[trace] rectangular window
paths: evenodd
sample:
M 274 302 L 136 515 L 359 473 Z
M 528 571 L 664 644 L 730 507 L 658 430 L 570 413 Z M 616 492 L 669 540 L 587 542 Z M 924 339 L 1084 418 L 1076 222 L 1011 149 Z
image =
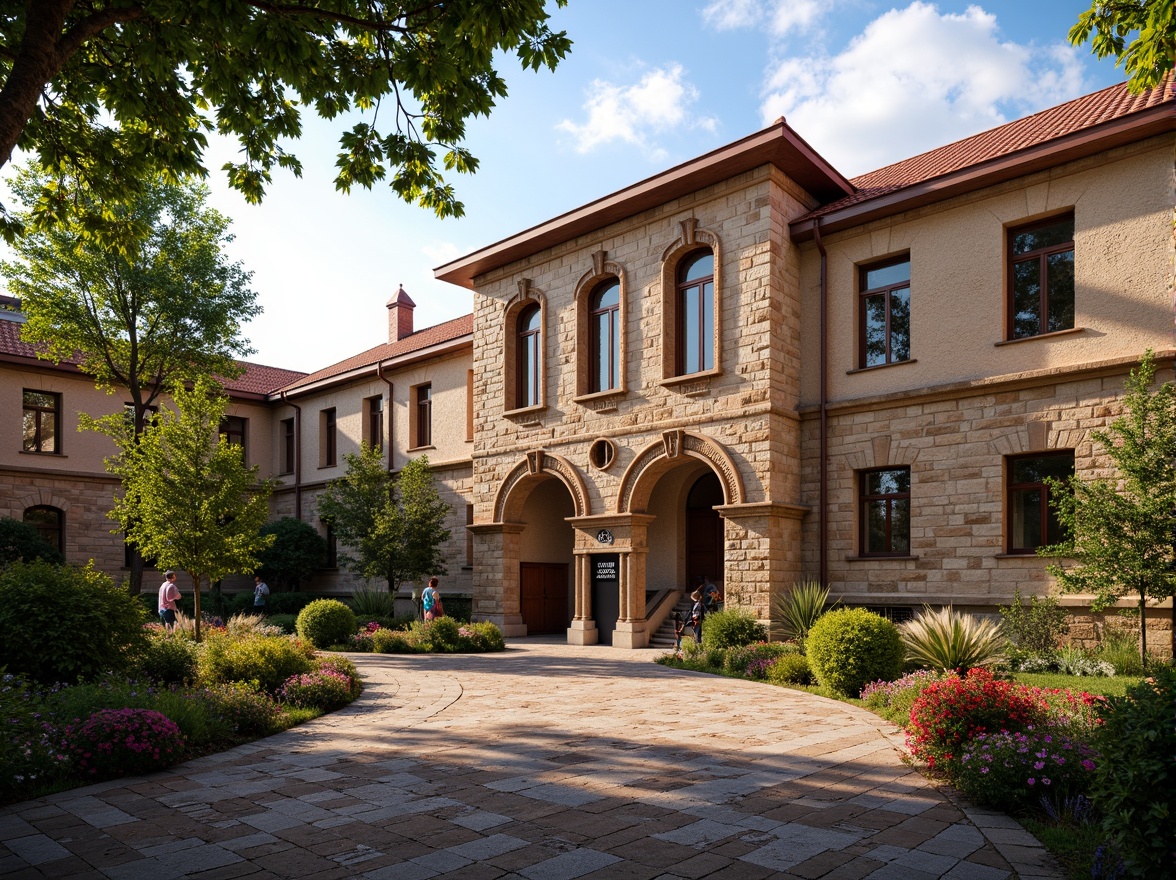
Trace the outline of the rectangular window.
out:
M 1074 457 L 1073 450 L 1009 458 L 1006 471 L 1008 481 L 1009 553 L 1034 554 L 1038 547 L 1057 543 L 1064 539 L 1064 532 L 1050 504 L 1050 491 L 1044 480 L 1051 478 L 1061 481 L 1069 479 L 1074 474 Z
M 859 360 L 858 367 L 862 368 L 902 362 L 910 359 L 910 258 L 905 257 L 861 268 L 859 282 L 860 297 Z
M 474 438 L 474 370 L 467 370 L 467 377 L 466 402 L 467 407 L 466 420 L 466 440 L 471 442 Z
M 1020 339 L 1073 328 L 1075 315 L 1074 246 L 1074 218 L 1071 214 L 1062 218 L 1053 218 L 1030 225 L 1009 230 L 1008 236 L 1010 305 L 1008 339 Z
M 907 556 L 910 552 L 910 468 L 900 467 L 861 472 L 859 490 L 861 529 L 861 556 Z
M 295 440 L 295 418 L 281 420 L 281 473 L 286 474 L 294 473 L 295 468 L 296 445 Z
M 336 464 L 337 452 L 336 410 L 331 408 L 320 412 L 320 467 L 330 467 Z
M 465 565 L 468 567 L 472 567 L 474 563 L 474 539 L 473 532 L 466 528 L 465 553 L 466 558 Z M 466 504 L 466 525 L 469 526 L 473 524 L 474 520 L 474 506 L 471 504 Z
M 61 394 L 24 389 L 23 394 L 23 411 L 22 415 L 23 451 L 28 452 L 60 454 L 60 438 Z
M 415 447 L 420 447 L 432 446 L 431 393 L 431 384 L 417 386 L 414 390 L 416 413 L 415 438 Z
M 325 542 L 326 544 L 326 557 L 324 561 L 324 568 L 329 569 L 338 569 L 337 537 L 332 526 L 327 523 L 326 528 Z
M 383 396 L 376 396 L 365 399 L 364 408 L 366 416 L 365 432 L 364 441 L 373 448 L 383 448 L 384 444 Z
M 219 429 L 219 435 L 224 438 L 227 443 L 241 446 L 243 456 L 247 461 L 246 437 L 247 419 L 236 416 L 227 416 L 222 419 Z

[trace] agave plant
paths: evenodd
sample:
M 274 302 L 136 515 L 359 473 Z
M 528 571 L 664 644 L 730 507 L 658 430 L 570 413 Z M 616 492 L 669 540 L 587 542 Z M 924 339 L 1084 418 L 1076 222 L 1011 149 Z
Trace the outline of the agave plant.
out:
M 395 615 L 393 597 L 387 590 L 370 589 L 365 586 L 355 591 L 349 603 L 358 618 L 376 618 L 381 617 L 390 618 Z
M 789 591 L 773 596 L 771 609 L 772 621 L 778 621 L 783 638 L 802 641 L 818 618 L 833 606 L 826 607 L 828 602 L 829 590 L 816 582 L 807 581 L 802 583 L 794 583 Z
M 913 620 L 901 624 L 900 630 L 906 650 L 908 660 L 929 668 L 940 670 L 962 670 L 991 665 L 1002 659 L 1005 638 L 1000 625 L 992 620 L 955 612 L 950 605 L 936 611 L 927 607 Z

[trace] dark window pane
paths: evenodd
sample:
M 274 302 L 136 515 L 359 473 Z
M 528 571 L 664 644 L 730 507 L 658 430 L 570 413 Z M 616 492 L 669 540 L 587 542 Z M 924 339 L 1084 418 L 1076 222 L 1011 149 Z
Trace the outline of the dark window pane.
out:
M 908 259 L 903 262 L 883 267 L 867 270 L 865 278 L 865 290 L 871 290 L 876 288 L 888 286 L 910 280 L 910 263 Z
M 909 554 L 910 545 L 909 541 L 910 521 L 910 499 L 896 499 L 892 504 L 891 535 L 891 541 L 889 552 L 904 554 Z
M 1013 240 L 1013 255 L 1019 255 L 1063 244 L 1073 240 L 1074 234 L 1074 222 L 1072 217 L 1040 227 L 1015 234 Z
M 1011 493 L 1012 514 L 1011 537 L 1011 548 L 1017 550 L 1033 549 L 1042 545 L 1041 534 L 1041 520 L 1043 493 L 1040 489 L 1018 490 Z
M 1049 255 L 1047 259 L 1047 288 L 1048 332 L 1070 329 L 1074 327 L 1074 255 L 1072 250 L 1062 253 Z
M 687 263 L 680 272 L 681 282 L 689 282 L 714 276 L 714 260 L 713 253 L 707 252 L 694 258 Z
M 1041 333 L 1040 262 L 1036 259 L 1014 264 L 1013 275 L 1014 339 L 1035 335 Z
M 519 327 L 521 333 L 526 333 L 532 331 L 538 331 L 540 328 L 540 309 L 537 307 L 530 307 L 520 318 Z
M 890 544 L 887 533 L 889 503 L 884 500 L 876 500 L 869 503 L 867 509 L 868 520 L 867 525 L 867 552 L 874 553 L 888 553 Z
M 864 301 L 865 317 L 865 361 L 864 366 L 871 366 L 886 363 L 886 295 L 877 295 L 866 297 Z
M 910 357 L 910 288 L 901 288 L 890 292 L 890 362 L 908 361 Z
M 885 495 L 909 492 L 910 484 L 910 477 L 909 470 L 905 468 L 888 470 L 868 472 L 867 477 L 867 495 Z
M 614 281 L 599 289 L 593 298 L 591 305 L 593 311 L 606 308 L 614 307 L 619 305 L 619 283 Z

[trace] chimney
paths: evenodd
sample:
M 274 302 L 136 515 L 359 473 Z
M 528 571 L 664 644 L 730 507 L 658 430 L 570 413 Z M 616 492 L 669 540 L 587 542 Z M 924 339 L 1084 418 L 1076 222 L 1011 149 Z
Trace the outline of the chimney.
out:
M 401 285 L 397 291 L 387 304 L 389 312 L 388 327 L 388 336 L 389 342 L 396 342 L 413 334 L 413 312 L 415 304 Z

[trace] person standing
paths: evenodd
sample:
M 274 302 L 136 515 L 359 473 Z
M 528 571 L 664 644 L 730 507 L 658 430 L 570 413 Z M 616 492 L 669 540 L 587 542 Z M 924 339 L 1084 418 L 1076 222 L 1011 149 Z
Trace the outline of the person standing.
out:
M 167 631 L 173 631 L 176 623 L 176 602 L 181 598 L 181 594 L 176 584 L 176 573 L 168 569 L 165 573 L 165 579 L 159 588 L 158 599 L 158 611 L 161 622 Z
M 702 627 L 706 612 L 705 601 L 701 590 L 695 590 L 691 595 L 693 604 L 690 616 L 690 621 L 696 643 L 701 645 Z
M 266 606 L 266 602 L 270 591 L 260 574 L 255 574 L 254 601 L 254 609 L 255 613 L 264 613 Z
M 431 577 L 427 586 L 421 596 L 425 622 L 431 621 L 444 614 L 441 610 L 440 597 L 437 587 L 439 583 L 437 577 Z

